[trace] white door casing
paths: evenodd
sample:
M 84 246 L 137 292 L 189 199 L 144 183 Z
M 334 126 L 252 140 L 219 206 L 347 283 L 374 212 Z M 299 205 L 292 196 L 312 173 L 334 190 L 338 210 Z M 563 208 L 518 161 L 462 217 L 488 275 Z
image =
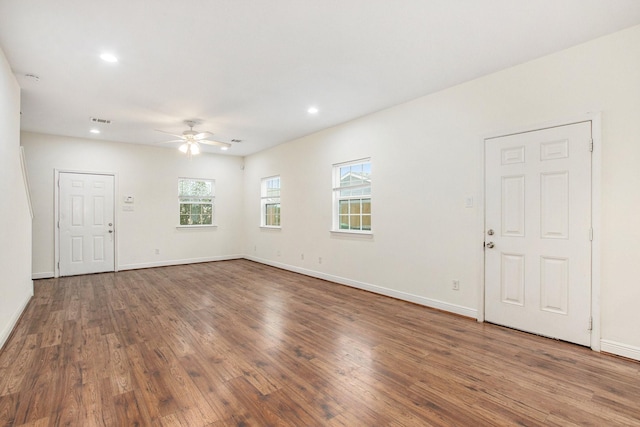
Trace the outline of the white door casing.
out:
M 485 320 L 498 324 L 587 346 L 591 344 L 590 324 L 591 314 L 591 152 L 591 121 L 494 138 L 485 139 L 485 243 Z
M 58 183 L 59 257 L 59 275 L 64 276 L 114 271 L 115 264 L 114 223 L 114 175 L 60 172 Z

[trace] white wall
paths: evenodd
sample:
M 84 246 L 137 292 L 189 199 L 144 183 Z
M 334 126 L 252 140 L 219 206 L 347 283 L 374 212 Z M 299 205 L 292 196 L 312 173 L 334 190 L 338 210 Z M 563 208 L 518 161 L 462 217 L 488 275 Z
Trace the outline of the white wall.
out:
M 242 235 L 243 183 L 242 158 L 209 154 L 196 155 L 190 160 L 176 149 L 82 139 L 23 132 L 22 139 L 28 166 L 35 218 L 33 225 L 33 278 L 52 277 L 54 273 L 54 170 L 115 173 L 116 177 L 116 202 L 117 270 L 241 257 L 242 251 Z M 178 220 L 177 181 L 179 177 L 205 178 L 216 179 L 215 216 L 218 227 L 193 229 L 177 228 Z M 122 211 L 124 196 L 134 196 L 134 212 Z
M 3 224 L 0 228 L 0 296 L 0 348 L 4 345 L 15 324 L 33 293 L 33 284 L 31 278 L 31 219 L 22 172 L 20 158 L 20 89 L 3 52 L 0 49 L 0 168 L 2 175 L 0 182 L 0 193 L 5 201 L 0 205 L 0 218 Z
M 463 84 L 274 148 L 245 158 L 245 209 L 246 255 L 253 259 L 476 317 L 481 285 L 482 248 L 482 136 L 595 112 L 602 112 L 602 224 L 595 224 L 602 239 L 601 324 L 602 350 L 640 359 L 640 261 L 640 190 L 640 27 L 636 27 Z M 331 234 L 331 164 L 364 157 L 372 157 L 373 238 L 353 237 Z M 259 229 L 259 178 L 279 174 L 282 178 L 282 229 L 278 231 Z M 466 209 L 464 203 L 467 196 L 474 197 L 475 207 Z M 452 279 L 460 280 L 460 291 L 451 290 Z

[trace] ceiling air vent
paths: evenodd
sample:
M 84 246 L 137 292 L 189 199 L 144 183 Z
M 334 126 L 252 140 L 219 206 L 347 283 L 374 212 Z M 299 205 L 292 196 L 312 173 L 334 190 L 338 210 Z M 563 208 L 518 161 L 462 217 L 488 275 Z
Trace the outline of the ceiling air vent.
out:
M 240 139 L 232 139 L 231 142 L 238 143 L 242 142 L 242 140 Z
M 34 74 L 31 74 L 29 73 L 24 75 L 27 80 L 35 83 L 39 82 L 40 78 L 40 77 Z
M 111 120 L 105 119 L 103 119 L 91 117 L 91 121 L 95 123 L 108 124 L 112 123 L 111 122 Z

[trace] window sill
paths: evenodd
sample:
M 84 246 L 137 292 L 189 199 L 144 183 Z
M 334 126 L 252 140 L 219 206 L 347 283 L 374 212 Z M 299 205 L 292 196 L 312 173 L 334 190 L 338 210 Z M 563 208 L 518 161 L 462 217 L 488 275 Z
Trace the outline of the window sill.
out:
M 330 230 L 330 233 L 335 234 L 345 235 L 364 236 L 373 236 L 373 232 L 371 231 L 366 231 L 346 230 Z
M 274 230 L 279 230 L 283 227 L 279 226 L 267 226 L 261 225 L 260 227 L 261 229 Z
M 211 224 L 213 225 L 178 225 L 177 224 L 176 229 L 190 229 L 209 228 L 217 228 L 217 225 L 215 224 Z

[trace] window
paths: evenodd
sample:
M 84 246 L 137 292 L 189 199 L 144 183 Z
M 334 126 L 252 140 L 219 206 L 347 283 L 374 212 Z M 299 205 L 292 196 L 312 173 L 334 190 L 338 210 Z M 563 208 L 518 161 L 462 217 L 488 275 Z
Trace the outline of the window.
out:
M 202 226 L 213 225 L 213 210 L 215 190 L 213 180 L 179 178 L 178 182 L 179 210 L 179 221 L 180 226 Z
M 280 204 L 280 179 L 279 175 L 274 177 L 264 178 L 261 183 L 261 226 L 266 227 L 273 227 L 277 228 L 281 227 Z
M 333 165 L 333 184 L 334 204 L 333 227 L 334 231 L 371 232 L 371 164 L 369 158 L 352 162 Z

